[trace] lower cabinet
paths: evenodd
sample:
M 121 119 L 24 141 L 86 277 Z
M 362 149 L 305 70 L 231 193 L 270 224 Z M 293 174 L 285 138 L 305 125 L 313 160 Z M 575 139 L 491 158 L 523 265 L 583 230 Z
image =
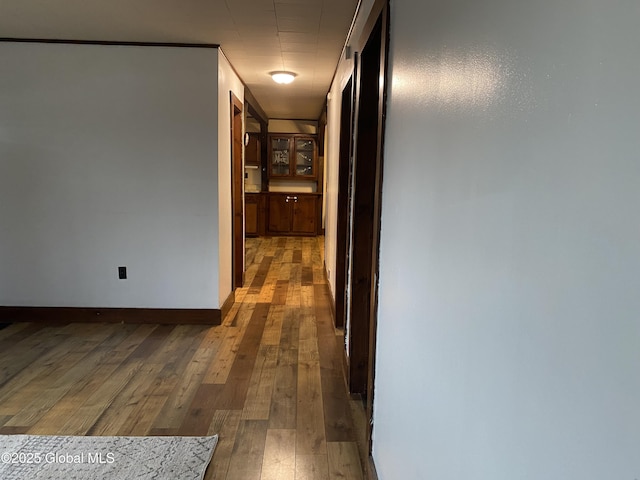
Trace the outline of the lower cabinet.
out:
M 319 213 L 319 207 L 318 196 L 313 194 L 289 193 L 270 193 L 268 196 L 268 233 L 274 235 L 300 235 L 315 236 L 317 233 Z
M 265 218 L 263 199 L 263 195 L 259 194 L 245 194 L 245 235 L 249 237 L 253 237 L 265 234 L 264 216 Z

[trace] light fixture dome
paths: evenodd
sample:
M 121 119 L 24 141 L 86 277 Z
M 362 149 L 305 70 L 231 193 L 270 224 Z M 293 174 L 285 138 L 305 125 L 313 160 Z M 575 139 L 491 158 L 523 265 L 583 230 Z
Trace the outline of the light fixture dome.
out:
M 294 72 L 281 71 L 270 72 L 271 77 L 276 83 L 283 84 L 290 84 L 295 79 L 296 75 Z

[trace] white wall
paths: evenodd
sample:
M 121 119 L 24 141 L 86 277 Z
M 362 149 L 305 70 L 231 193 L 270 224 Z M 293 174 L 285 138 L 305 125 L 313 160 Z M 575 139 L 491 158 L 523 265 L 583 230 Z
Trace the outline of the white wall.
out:
M 637 2 L 618 0 L 515 2 L 508 0 L 436 0 L 424 2 L 393 0 L 392 5 L 390 66 L 392 77 L 386 129 L 373 456 L 381 480 L 412 479 L 538 480 L 543 479 L 635 479 L 640 477 L 640 374 L 640 298 L 638 292 L 640 265 L 640 178 L 639 11 Z
M 217 100 L 217 49 L 0 43 L 0 259 L 0 305 L 106 307 L 218 308 L 218 271 Z M 117 266 L 128 266 L 128 280 L 117 280 Z
M 290 133 L 313 134 L 317 134 L 317 121 L 309 120 L 298 120 L 276 119 L 270 119 L 268 123 L 268 132 L 279 133 Z
M 341 100 L 342 90 L 348 81 L 353 71 L 353 61 L 341 63 L 330 92 L 327 99 L 327 115 L 325 159 L 325 174 L 326 184 L 325 201 L 326 205 L 325 220 L 325 262 L 330 290 L 335 299 L 335 285 L 336 277 L 335 273 L 337 241 L 337 207 L 339 172 Z
M 244 106 L 244 86 L 232 68 L 226 57 L 221 52 L 219 56 L 218 85 L 218 156 L 219 160 L 218 165 L 219 223 L 219 288 L 218 295 L 221 306 L 232 291 L 232 243 L 233 239 L 232 224 L 231 164 L 231 116 L 230 91 L 234 94 Z

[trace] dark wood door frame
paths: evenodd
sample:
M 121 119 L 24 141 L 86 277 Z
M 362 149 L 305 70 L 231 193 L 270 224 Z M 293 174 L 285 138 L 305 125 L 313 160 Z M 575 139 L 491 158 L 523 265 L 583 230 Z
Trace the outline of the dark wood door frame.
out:
M 243 156 L 242 152 L 243 138 L 243 103 L 230 91 L 231 133 L 231 182 L 232 204 L 232 290 L 243 286 L 244 274 L 244 239 L 243 230 L 244 214 L 243 191 L 244 176 L 243 173 Z
M 376 247 L 376 215 L 375 206 L 376 198 L 379 194 L 379 186 L 376 182 L 381 165 L 382 153 L 379 149 L 380 145 L 380 93 L 379 80 L 381 69 L 381 17 L 378 18 L 359 55 L 359 80 L 357 84 L 354 162 L 352 235 L 350 288 L 349 363 L 349 384 L 352 392 L 367 396 L 370 337 L 372 286 L 375 280 L 375 270 L 372 265 Z
M 262 191 L 266 193 L 268 183 L 267 168 L 268 140 L 268 121 L 264 112 L 253 104 L 246 97 L 245 107 L 247 112 L 251 114 L 251 116 L 259 122 L 260 126 L 259 141 L 260 139 L 260 164 Z M 245 90 L 245 98 L 247 95 L 248 90 Z
M 350 237 L 349 232 L 349 225 L 351 218 L 349 210 L 351 192 L 350 188 L 352 171 L 353 133 L 353 115 L 354 91 L 353 86 L 355 75 L 355 71 L 342 91 L 341 108 L 338 180 L 336 244 L 335 312 L 335 327 L 340 328 L 345 326 L 347 315 L 347 307 L 346 290 L 348 274 Z
M 260 124 L 260 139 L 261 175 L 262 191 L 265 192 L 268 190 L 267 153 L 268 155 L 268 119 L 267 115 L 261 107 L 249 89 L 245 87 L 245 108 Z
M 386 91 L 388 83 L 387 55 L 389 39 L 389 0 L 376 0 L 361 37 L 355 107 L 353 205 L 350 288 L 349 363 L 349 386 L 352 392 L 362 393 L 366 398 L 367 422 L 368 473 L 370 478 L 375 478 L 375 467 L 372 460 L 372 437 L 378 297 L 379 251 L 384 145 L 384 122 L 386 111 Z
M 389 0 L 385 0 L 379 19 L 374 28 L 379 30 L 380 52 L 379 64 L 380 68 L 378 85 L 379 93 L 378 115 L 379 119 L 378 126 L 378 141 L 376 163 L 375 192 L 373 214 L 373 229 L 374 233 L 371 263 L 372 276 L 370 302 L 369 345 L 367 408 L 368 427 L 367 438 L 368 452 L 370 461 L 368 467 L 375 472 L 375 468 L 372 461 L 373 406 L 374 401 L 375 363 L 377 332 L 380 242 L 383 174 L 385 120 L 386 114 L 388 75 L 389 21 Z

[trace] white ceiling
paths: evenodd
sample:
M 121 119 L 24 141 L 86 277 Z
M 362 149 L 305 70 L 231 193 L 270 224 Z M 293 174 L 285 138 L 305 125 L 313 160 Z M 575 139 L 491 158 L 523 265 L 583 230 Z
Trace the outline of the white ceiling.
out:
M 270 118 L 303 119 L 318 119 L 359 0 L 0 0 L 0 37 L 145 42 L 209 43 L 218 44 Z M 285 86 L 275 84 L 267 74 L 275 70 L 288 70 L 299 74 L 293 84 Z

